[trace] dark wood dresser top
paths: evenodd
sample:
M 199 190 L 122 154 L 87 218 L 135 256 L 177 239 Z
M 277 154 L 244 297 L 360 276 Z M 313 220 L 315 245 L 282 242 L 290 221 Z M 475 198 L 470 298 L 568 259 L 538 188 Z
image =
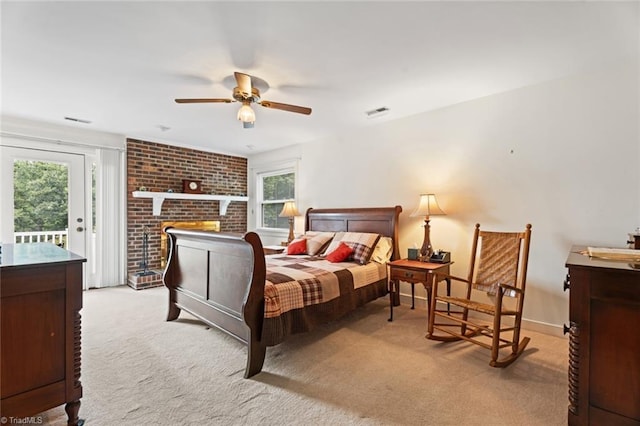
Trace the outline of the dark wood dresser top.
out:
M 583 246 L 573 246 L 567 258 L 565 266 L 568 267 L 576 267 L 597 268 L 613 270 L 626 270 L 640 273 L 640 263 L 632 263 L 625 261 L 600 259 L 591 257 L 581 252 L 586 252 L 587 247 Z
M 0 268 L 31 265 L 78 261 L 83 263 L 86 259 L 51 243 L 25 243 L 23 244 L 4 244 L 0 245 L 1 250 L 0 255 Z

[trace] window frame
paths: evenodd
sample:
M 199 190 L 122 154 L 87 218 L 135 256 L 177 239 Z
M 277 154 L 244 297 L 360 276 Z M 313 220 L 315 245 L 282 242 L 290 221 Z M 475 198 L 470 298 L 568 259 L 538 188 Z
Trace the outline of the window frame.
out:
M 262 207 L 265 203 L 264 198 L 264 188 L 263 184 L 265 178 L 292 173 L 294 177 L 293 182 L 294 188 L 293 192 L 294 196 L 293 199 L 269 200 L 268 204 L 283 203 L 287 201 L 294 201 L 297 206 L 298 192 L 298 171 L 297 162 L 293 161 L 284 164 L 274 165 L 261 168 L 255 171 L 255 180 L 256 194 L 254 210 L 255 212 L 255 229 L 262 233 L 271 233 L 280 235 L 284 235 L 288 234 L 288 226 L 285 228 L 275 228 L 263 226 L 263 211 Z

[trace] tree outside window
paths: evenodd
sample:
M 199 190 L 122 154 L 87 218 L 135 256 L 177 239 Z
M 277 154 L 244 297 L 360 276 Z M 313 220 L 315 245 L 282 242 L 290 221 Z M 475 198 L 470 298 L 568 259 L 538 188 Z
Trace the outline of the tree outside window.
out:
M 51 162 L 18 160 L 14 162 L 14 229 L 19 232 L 40 231 L 60 231 L 68 228 L 68 174 L 67 166 Z
M 279 213 L 281 212 L 285 202 L 295 199 L 295 173 L 288 171 L 275 174 L 266 174 L 261 177 L 262 193 L 262 200 L 260 201 L 261 213 L 261 227 L 266 228 L 288 229 L 289 225 L 288 218 L 284 217 L 279 217 Z

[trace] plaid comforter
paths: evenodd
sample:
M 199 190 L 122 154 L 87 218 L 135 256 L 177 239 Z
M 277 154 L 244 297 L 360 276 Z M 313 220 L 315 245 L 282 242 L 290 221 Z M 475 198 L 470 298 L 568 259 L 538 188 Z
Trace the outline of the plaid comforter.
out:
M 342 293 L 348 293 L 372 283 L 376 283 L 386 278 L 386 267 L 375 262 L 371 262 L 365 265 L 359 265 L 353 262 L 333 263 L 317 257 L 301 256 L 273 255 L 266 256 L 267 270 L 265 289 L 265 318 L 275 318 L 287 312 L 308 306 L 320 304 L 339 298 Z

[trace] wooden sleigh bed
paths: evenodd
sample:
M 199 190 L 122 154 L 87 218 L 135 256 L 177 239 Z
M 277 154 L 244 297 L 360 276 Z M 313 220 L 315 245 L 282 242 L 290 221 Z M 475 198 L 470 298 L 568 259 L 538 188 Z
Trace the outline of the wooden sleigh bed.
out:
M 386 265 L 362 265 L 369 271 L 351 274 L 351 269 L 336 271 L 335 287 L 338 294 L 325 301 L 288 309 L 275 315 L 266 312 L 273 301 L 269 296 L 273 290 L 275 279 L 281 275 L 268 269 L 267 265 L 277 271 L 283 270 L 269 262 L 304 269 L 303 261 L 315 261 L 313 270 L 328 262 L 321 257 L 313 256 L 291 257 L 287 255 L 272 255 L 265 257 L 260 237 L 252 231 L 242 236 L 174 228 L 165 229 L 170 243 L 169 258 L 163 276 L 164 283 L 169 291 L 168 321 L 176 320 L 183 309 L 208 324 L 228 333 L 248 346 L 248 354 L 244 377 L 248 378 L 260 372 L 264 363 L 266 347 L 276 345 L 292 334 L 309 331 L 317 325 L 334 320 L 368 302 L 388 294 Z M 399 259 L 398 240 L 398 220 L 402 207 L 396 206 L 379 208 L 308 209 L 305 218 L 305 232 L 327 233 L 326 232 L 372 233 L 391 238 L 391 259 Z M 372 275 L 375 281 L 366 285 L 352 285 L 351 281 L 356 281 L 352 276 Z M 326 266 L 335 270 L 343 263 Z M 265 284 L 269 293 L 265 297 Z

